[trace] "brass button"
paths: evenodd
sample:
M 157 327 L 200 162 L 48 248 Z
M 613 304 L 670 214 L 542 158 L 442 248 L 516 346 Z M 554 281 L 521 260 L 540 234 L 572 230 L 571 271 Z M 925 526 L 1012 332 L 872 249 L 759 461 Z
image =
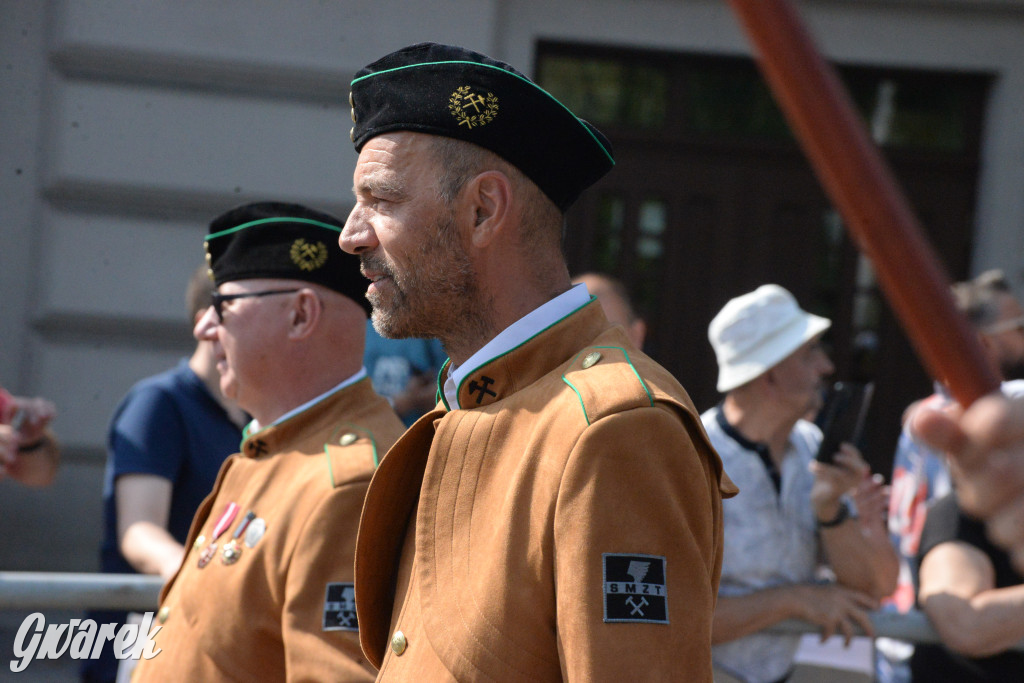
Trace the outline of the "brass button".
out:
M 595 365 L 602 357 L 600 353 L 595 351 L 590 353 L 583 359 L 582 366 L 585 370 Z
M 348 102 L 349 100 L 350 107 L 354 108 L 354 96 L 352 91 L 349 92 L 349 97 Z
M 193 549 L 200 550 L 205 543 L 205 535 L 199 535 L 195 540 L 193 544 Z
M 351 110 L 351 119 L 353 123 L 356 123 L 357 121 L 356 113 L 354 108 L 352 109 Z
M 170 608 L 164 605 L 159 611 L 157 617 L 159 623 L 162 624 L 166 622 L 169 616 L 170 612 Z
M 341 436 L 339 442 L 341 446 L 347 446 L 351 445 L 356 442 L 358 438 L 357 434 L 349 432 Z
M 350 129 L 350 139 L 353 143 L 354 142 L 354 127 Z
M 408 643 L 406 637 L 401 630 L 395 632 L 394 636 L 391 640 L 391 649 L 398 655 L 403 654 L 407 647 Z

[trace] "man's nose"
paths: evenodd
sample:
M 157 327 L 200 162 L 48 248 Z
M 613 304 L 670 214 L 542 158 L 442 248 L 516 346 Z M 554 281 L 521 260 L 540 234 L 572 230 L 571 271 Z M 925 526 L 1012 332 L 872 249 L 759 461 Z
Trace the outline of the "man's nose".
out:
M 343 251 L 352 254 L 357 254 L 375 249 L 379 244 L 371 224 L 365 215 L 365 210 L 357 204 L 350 213 L 339 237 L 339 245 Z
M 210 305 L 200 317 L 196 323 L 193 330 L 193 336 L 198 340 L 215 340 L 218 323 L 217 316 L 213 305 Z

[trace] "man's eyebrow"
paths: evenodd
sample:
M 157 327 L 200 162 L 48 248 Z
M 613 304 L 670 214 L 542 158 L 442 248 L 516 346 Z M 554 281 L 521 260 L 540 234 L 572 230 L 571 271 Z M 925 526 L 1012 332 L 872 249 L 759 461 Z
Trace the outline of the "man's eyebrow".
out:
M 400 198 L 406 195 L 404 184 L 397 178 L 391 175 L 385 175 L 369 175 L 362 178 L 360 180 L 353 189 L 354 193 L 357 194 L 361 192 L 373 194 L 378 194 L 388 197 L 395 197 Z

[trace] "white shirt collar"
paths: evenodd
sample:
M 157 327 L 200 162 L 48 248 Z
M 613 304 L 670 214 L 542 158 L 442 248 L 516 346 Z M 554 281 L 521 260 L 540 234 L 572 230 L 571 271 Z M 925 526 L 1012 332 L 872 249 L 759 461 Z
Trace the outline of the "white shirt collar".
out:
M 506 328 L 459 366 L 450 365 L 444 385 L 444 392 L 448 405 L 453 409 L 460 408 L 458 401 L 458 388 L 464 378 L 481 366 L 521 345 L 539 332 L 561 320 L 590 301 L 590 296 L 585 285 L 581 283 L 576 285 L 527 314 Z
M 367 376 L 367 370 L 363 366 L 359 371 L 328 391 L 305 403 L 287 412 L 283 415 L 272 422 L 270 426 L 277 425 L 294 416 L 304 411 L 323 400 L 340 391 L 346 387 L 359 381 Z M 253 434 L 263 428 L 254 418 L 246 428 L 246 434 Z

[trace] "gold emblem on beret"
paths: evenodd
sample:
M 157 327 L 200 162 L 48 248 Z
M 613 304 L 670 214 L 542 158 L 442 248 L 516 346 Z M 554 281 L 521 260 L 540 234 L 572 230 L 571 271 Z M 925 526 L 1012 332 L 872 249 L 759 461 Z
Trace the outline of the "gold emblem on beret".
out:
M 311 243 L 302 238 L 298 238 L 292 245 L 290 251 L 290 258 L 299 268 L 305 271 L 313 271 L 323 266 L 326 262 L 328 255 L 327 247 L 321 242 Z
M 464 85 L 453 92 L 449 100 L 449 110 L 458 122 L 458 126 L 465 125 L 470 129 L 485 125 L 494 120 L 498 113 L 498 100 L 497 96 L 489 92 L 485 95 L 473 93 L 469 85 Z

